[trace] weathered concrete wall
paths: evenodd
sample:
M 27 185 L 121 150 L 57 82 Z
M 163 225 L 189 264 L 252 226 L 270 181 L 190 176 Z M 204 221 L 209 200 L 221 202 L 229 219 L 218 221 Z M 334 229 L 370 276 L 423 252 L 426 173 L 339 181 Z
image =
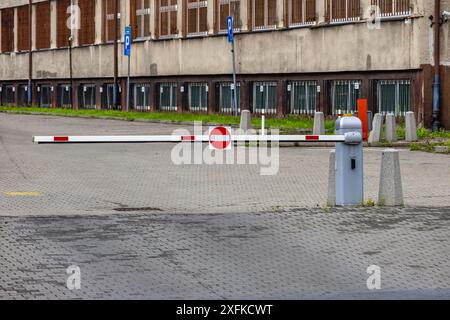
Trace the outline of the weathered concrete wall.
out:
M 421 64 L 428 62 L 417 39 L 421 39 L 421 19 L 414 19 L 410 26 L 400 21 L 383 22 L 381 30 L 369 30 L 365 23 L 352 24 L 341 26 L 296 29 L 280 31 L 249 33 L 236 36 L 236 44 L 238 72 L 251 74 L 264 73 L 285 73 L 388 70 L 418 69 Z M 204 38 L 134 42 L 132 53 L 132 76 L 196 74 L 224 74 L 231 73 L 231 61 L 230 46 L 225 36 L 204 37 Z M 99 45 L 88 48 L 74 48 L 74 70 L 78 77 L 112 76 L 112 45 Z M 52 71 L 58 69 L 58 77 L 68 77 L 68 71 L 63 67 L 68 61 L 67 50 L 50 50 L 34 53 L 34 69 Z M 0 79 L 20 79 L 25 65 L 16 63 L 22 59 L 20 54 L 12 55 L 2 54 L 0 60 L 2 64 Z M 126 75 L 126 59 L 122 57 L 120 64 L 120 75 Z
M 434 64 L 432 50 L 432 38 L 433 34 L 428 18 L 433 12 L 433 0 L 411 0 L 414 11 L 414 18 L 407 25 L 403 20 L 395 21 L 383 21 L 379 30 L 370 30 L 367 25 L 369 0 L 361 0 L 362 22 L 338 26 L 329 26 L 323 22 L 324 1 L 317 0 L 317 9 L 319 24 L 312 28 L 304 28 L 263 32 L 243 33 L 236 36 L 238 72 L 249 74 L 323 72 L 419 69 L 422 64 Z M 151 40 L 134 43 L 132 53 L 132 76 L 226 74 L 231 73 L 231 60 L 230 47 L 225 36 L 211 36 L 202 38 L 162 40 Z M 97 6 L 96 45 L 88 48 L 73 48 L 74 57 L 73 61 L 75 77 L 97 77 L 112 76 L 113 68 L 112 45 L 101 45 L 100 0 Z M 49 50 L 34 53 L 34 78 L 53 76 L 60 78 L 68 78 L 68 50 Z M 7 80 L 26 78 L 27 67 L 25 54 L 0 54 L 0 79 Z M 450 23 L 443 24 L 442 46 L 443 64 L 450 64 Z M 129 1 L 122 1 L 122 29 L 129 21 Z M 0 0 L 0 7 L 25 5 L 28 0 Z M 122 56 L 119 62 L 120 75 L 126 75 L 127 60 Z M 246 0 L 242 0 L 242 21 L 246 21 Z M 442 1 L 444 9 L 450 9 L 450 0 Z M 277 24 L 282 25 L 283 14 L 278 10 L 279 20 Z M 52 33 L 55 34 L 56 21 L 52 21 Z M 209 5 L 213 6 L 213 1 L 209 1 Z M 210 21 L 214 15 L 209 14 Z

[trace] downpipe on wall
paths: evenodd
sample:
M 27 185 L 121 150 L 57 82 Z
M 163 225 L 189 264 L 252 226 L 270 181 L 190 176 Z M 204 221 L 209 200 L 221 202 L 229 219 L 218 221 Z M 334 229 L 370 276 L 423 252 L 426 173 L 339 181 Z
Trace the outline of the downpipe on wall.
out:
M 434 56 L 435 72 L 433 88 L 433 102 L 432 125 L 432 130 L 435 131 L 439 130 L 440 126 L 439 115 L 440 117 L 440 27 L 443 22 L 441 16 L 440 0 L 435 0 L 435 5 L 434 28 Z

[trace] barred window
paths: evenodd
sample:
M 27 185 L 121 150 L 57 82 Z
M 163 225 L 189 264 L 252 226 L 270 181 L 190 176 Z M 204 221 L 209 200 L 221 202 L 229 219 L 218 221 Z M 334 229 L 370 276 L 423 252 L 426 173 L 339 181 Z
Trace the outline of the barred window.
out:
M 67 25 L 67 21 L 71 14 L 67 12 L 71 4 L 71 0 L 58 0 L 56 3 L 57 8 L 56 9 L 57 20 L 56 24 L 57 30 L 57 48 L 65 47 L 69 47 L 69 38 L 71 35 L 71 31 Z
M 241 26 L 240 13 L 240 0 L 217 0 L 217 24 L 219 32 L 227 32 L 228 27 L 227 24 L 227 20 L 228 16 L 233 16 L 233 28 L 235 31 L 239 31 Z
M 189 109 L 190 111 L 207 112 L 208 94 L 209 89 L 207 84 L 205 83 L 190 83 L 188 86 L 188 93 Z
M 46 49 L 50 48 L 51 40 L 51 28 L 50 30 L 51 24 L 51 20 L 50 1 L 46 1 L 44 2 L 40 2 L 36 4 L 36 15 L 35 26 L 37 31 L 36 34 L 36 49 Z
M 117 110 L 121 110 L 121 96 L 120 87 L 117 87 L 117 106 L 115 106 L 114 101 L 114 84 L 112 83 L 107 83 L 109 84 L 104 84 L 101 88 L 101 100 L 102 102 L 101 107 L 102 109 L 113 110 L 113 109 Z
M 164 111 L 176 111 L 177 109 L 177 84 L 175 83 L 161 83 L 160 85 L 159 108 Z
M 411 110 L 411 84 L 409 80 L 388 80 L 386 81 L 379 81 L 377 90 L 378 106 L 379 112 L 383 114 L 393 113 L 397 116 L 404 116 L 407 112 Z
M 17 47 L 18 51 L 28 51 L 29 49 L 29 42 L 30 38 L 29 31 L 29 7 L 27 4 L 26 6 L 22 6 L 17 8 L 18 24 L 17 41 Z
M 96 109 L 96 86 L 93 84 L 85 84 L 79 86 L 79 108 L 82 109 Z
M 38 97 L 39 107 L 46 108 L 47 108 L 51 107 L 52 103 L 52 86 L 50 85 L 38 85 L 37 88 Z
M 187 35 L 198 35 L 207 34 L 207 1 L 195 0 L 187 0 L 188 2 L 186 7 L 187 13 Z
M 6 8 L 1 10 L 1 30 L 2 34 L 1 41 L 1 51 L 4 53 L 13 52 L 14 50 L 14 8 Z
M 254 82 L 253 85 L 253 111 L 260 114 L 264 110 L 265 113 L 271 114 L 275 114 L 277 110 L 277 82 Z
M 288 84 L 288 92 L 290 92 L 290 98 L 289 102 L 290 106 L 290 114 L 314 114 L 317 109 L 317 81 L 294 81 Z
M 143 38 L 151 36 L 150 29 L 150 21 L 151 17 L 150 6 L 150 0 L 131 0 L 131 6 L 132 6 L 131 10 L 134 15 L 132 18 L 132 24 L 133 34 L 134 38 Z
M 333 81 L 331 88 L 332 108 L 333 114 L 337 115 L 342 114 L 354 114 L 357 110 L 357 100 L 360 96 L 361 80 L 353 80 L 349 81 L 347 80 L 343 81 Z
M 15 87 L 12 85 L 5 85 L 2 87 L 0 87 L 1 91 L 1 95 L 2 99 L 1 101 L 2 105 L 6 106 L 10 106 L 15 104 Z
M 316 22 L 315 11 L 315 0 L 288 0 L 289 26 L 296 26 L 308 24 L 313 24 Z
M 159 35 L 162 37 L 170 37 L 176 35 L 178 31 L 177 26 L 177 11 L 178 9 L 177 4 L 177 0 L 157 0 L 159 13 Z
M 224 113 L 231 113 L 237 109 L 234 106 L 234 98 L 233 94 L 234 84 L 230 82 L 225 82 L 223 83 L 219 83 L 218 101 L 219 103 L 219 112 Z M 240 85 L 238 82 L 237 85 L 236 91 L 237 97 L 237 107 L 238 113 L 240 110 Z
M 80 8 L 80 28 L 78 31 L 78 39 L 79 45 L 90 45 L 94 44 L 95 40 L 95 14 L 96 2 L 91 0 L 78 0 L 78 5 Z
M 276 4 L 277 0 L 252 0 L 253 16 L 253 29 L 257 30 L 258 29 L 262 29 L 275 28 L 277 23 L 276 14 Z
M 150 85 L 148 84 L 135 84 L 133 85 L 134 89 L 134 98 L 133 103 L 132 105 L 134 110 L 143 111 L 147 111 L 151 110 L 150 97 Z
M 111 42 L 114 40 L 115 28 L 115 8 L 116 0 L 103 0 L 103 16 L 102 14 L 103 20 L 103 42 Z M 120 1 L 118 1 L 118 6 L 117 10 L 118 14 L 117 19 L 117 40 L 121 39 L 120 15 Z
M 20 106 L 24 106 L 28 105 L 28 89 L 29 89 L 28 85 L 24 84 L 18 86 L 18 105 Z
M 57 107 L 60 108 L 72 108 L 72 88 L 70 84 L 59 84 L 57 87 Z
M 360 0 L 326 0 L 326 6 L 325 11 L 326 20 L 332 22 L 339 22 L 356 21 L 360 19 Z
M 377 14 L 382 17 L 411 15 L 410 0 L 372 0 L 372 5 L 378 7 Z

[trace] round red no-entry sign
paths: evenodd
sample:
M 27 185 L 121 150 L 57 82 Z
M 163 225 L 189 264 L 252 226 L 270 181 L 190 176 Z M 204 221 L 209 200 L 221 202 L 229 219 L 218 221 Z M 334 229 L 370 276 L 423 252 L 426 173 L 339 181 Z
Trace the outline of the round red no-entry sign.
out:
M 221 126 L 219 127 L 210 128 L 210 134 L 209 139 L 210 143 L 210 147 L 214 149 L 219 150 L 229 149 L 231 146 L 231 133 L 229 129 Z

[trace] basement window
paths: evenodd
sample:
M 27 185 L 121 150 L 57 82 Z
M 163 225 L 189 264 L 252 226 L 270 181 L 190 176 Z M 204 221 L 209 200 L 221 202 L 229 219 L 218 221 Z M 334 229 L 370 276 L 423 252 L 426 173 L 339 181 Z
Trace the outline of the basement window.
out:
M 234 98 L 233 94 L 234 88 L 234 84 L 231 82 L 222 82 L 224 83 L 219 83 L 218 97 L 219 101 L 219 112 L 224 113 L 233 113 L 236 109 L 234 106 Z M 241 84 L 237 83 L 237 100 L 238 112 L 240 112 L 240 85 Z
M 121 91 L 119 86 L 117 87 L 116 96 L 117 94 L 116 100 L 117 98 L 117 108 L 114 104 L 114 86 L 113 82 L 108 84 L 104 84 L 101 88 L 101 96 L 102 106 L 101 104 L 102 109 L 111 110 L 120 110 L 122 109 L 121 104 Z
M 276 104 L 277 96 L 277 82 L 254 82 L 253 85 L 253 111 L 256 113 L 260 113 L 264 110 L 265 113 L 270 114 L 276 114 L 277 110 L 277 102 Z
M 96 109 L 96 86 L 93 84 L 85 84 L 79 86 L 79 108 L 82 109 Z
M 317 83 L 316 81 L 294 81 L 289 83 L 287 89 L 289 97 L 289 101 L 290 111 L 291 114 L 314 114 L 317 109 L 317 98 L 318 94 Z
M 28 104 L 28 85 L 24 84 L 25 85 L 19 85 L 18 90 L 18 105 L 21 106 L 27 106 Z
M 411 111 L 411 84 L 409 80 L 381 80 L 383 81 L 378 81 L 377 90 L 378 108 L 379 112 L 383 114 L 392 113 L 398 116 L 404 116 L 406 112 Z
M 12 85 L 5 85 L 1 88 L 2 90 L 1 95 L 2 99 L 1 103 L 5 106 L 9 106 L 14 105 L 15 101 L 15 87 Z
M 190 83 L 188 86 L 188 92 L 189 110 L 196 112 L 207 112 L 208 94 L 209 89 L 207 83 Z
M 349 114 L 354 114 L 357 110 L 357 100 L 360 96 L 361 80 L 345 80 L 343 81 L 332 81 L 331 89 L 332 109 L 334 115 Z
M 133 109 L 140 111 L 149 111 L 151 110 L 150 99 L 150 84 L 135 84 L 133 85 L 134 89 L 134 98 Z
M 37 91 L 38 95 L 39 106 L 43 108 L 49 108 L 51 107 L 52 97 L 52 86 L 50 85 L 41 85 L 37 87 Z
M 159 108 L 164 111 L 177 111 L 177 84 L 175 83 L 161 83 L 159 87 L 160 87 Z
M 72 102 L 71 98 L 72 94 L 72 89 L 70 84 L 61 84 L 57 86 L 57 107 L 60 108 L 72 108 Z

